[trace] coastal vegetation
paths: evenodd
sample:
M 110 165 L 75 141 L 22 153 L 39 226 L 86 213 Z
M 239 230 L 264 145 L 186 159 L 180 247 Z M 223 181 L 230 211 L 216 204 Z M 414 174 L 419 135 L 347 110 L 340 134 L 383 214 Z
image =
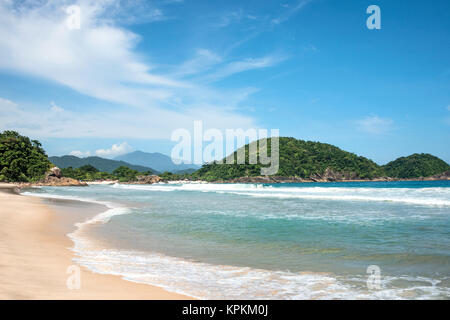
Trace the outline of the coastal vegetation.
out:
M 45 173 L 49 170 L 51 164 L 40 142 L 36 140 L 31 140 L 27 137 L 21 135 L 15 131 L 5 131 L 0 134 L 0 181 L 34 182 L 44 177 Z
M 87 181 L 104 180 L 112 179 L 115 177 L 111 173 L 98 171 L 98 169 L 90 165 L 85 165 L 78 168 L 74 168 L 70 167 L 61 169 L 61 176 L 71 178 L 83 181 Z
M 120 182 L 125 182 L 136 181 L 138 176 L 152 174 L 148 171 L 144 172 L 140 172 L 132 169 L 128 167 L 124 166 L 119 167 L 111 173 L 99 171 L 98 169 L 91 165 L 85 165 L 78 168 L 74 168 L 70 167 L 61 169 L 62 176 L 79 180 L 84 181 L 107 180 L 117 180 Z
M 279 168 L 277 176 L 288 177 L 297 177 L 306 179 L 323 174 L 328 169 L 345 174 L 351 178 L 370 179 L 384 175 L 383 169 L 373 161 L 361 156 L 342 150 L 335 146 L 328 144 L 318 142 L 306 141 L 288 137 L 279 137 Z M 243 147 L 246 151 L 246 164 L 227 164 L 214 162 L 205 165 L 200 169 L 192 174 L 193 177 L 209 181 L 222 180 L 228 180 L 240 177 L 252 177 L 261 175 L 261 164 L 249 164 L 249 144 Z M 271 152 L 270 148 L 271 144 L 268 138 L 268 152 Z M 232 155 L 236 158 L 238 150 Z M 257 151 L 259 157 L 259 147 Z
M 190 174 L 193 172 L 183 173 L 174 173 L 166 171 L 161 174 L 157 175 L 164 181 L 185 180 L 186 179 L 191 180 L 193 179 L 193 175 Z
M 401 157 L 395 160 L 388 163 L 382 167 L 386 175 L 391 177 L 404 178 L 411 178 L 426 177 L 442 173 L 442 172 L 450 170 L 450 165 L 444 161 L 430 154 L 416 154 L 418 153 L 405 157 Z

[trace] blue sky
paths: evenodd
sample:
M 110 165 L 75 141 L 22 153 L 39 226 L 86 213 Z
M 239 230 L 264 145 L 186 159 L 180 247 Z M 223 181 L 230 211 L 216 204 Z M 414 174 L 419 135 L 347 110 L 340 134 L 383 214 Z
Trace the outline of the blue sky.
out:
M 50 155 L 77 154 L 111 157 L 131 150 L 156 151 L 169 154 L 174 143 L 170 141 L 171 132 L 178 128 L 193 129 L 193 120 L 203 120 L 206 128 L 275 128 L 280 130 L 280 135 L 330 143 L 344 149 L 370 158 L 381 164 L 417 152 L 432 153 L 450 162 L 450 1 L 339 1 L 335 0 L 245 1 L 195 1 L 183 0 L 135 1 L 101 0 L 97 1 L 2 1 L 0 5 L 0 130 L 13 129 L 40 140 Z M 65 8 L 73 3 L 81 7 L 81 23 L 79 31 L 67 28 Z M 373 3 L 381 8 L 381 30 L 368 30 L 366 8 Z

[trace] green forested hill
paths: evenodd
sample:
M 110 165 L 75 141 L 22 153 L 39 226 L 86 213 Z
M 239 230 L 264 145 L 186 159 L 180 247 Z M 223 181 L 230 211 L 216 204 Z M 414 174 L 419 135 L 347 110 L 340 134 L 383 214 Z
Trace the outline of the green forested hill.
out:
M 441 173 L 445 171 L 450 170 L 450 166 L 444 161 L 439 158 L 434 156 L 430 154 L 416 154 L 418 153 L 405 157 L 401 157 L 382 166 L 387 176 L 393 177 L 404 178 L 413 178 L 426 177 Z
M 383 176 L 383 171 L 381 167 L 371 160 L 366 158 L 340 149 L 332 145 L 318 142 L 299 140 L 294 138 L 280 137 L 279 139 L 280 153 L 280 167 L 277 176 L 308 178 L 318 174 L 321 175 L 328 168 L 336 172 L 347 174 L 351 176 L 363 179 L 371 179 L 378 176 Z M 257 176 L 261 175 L 261 164 L 220 164 L 213 163 L 205 165 L 192 175 L 195 177 L 208 180 L 225 180 L 247 176 Z M 248 144 L 246 147 L 246 163 L 248 163 Z M 268 139 L 268 148 L 270 153 L 270 139 Z
M 21 182 L 36 181 L 42 178 L 51 165 L 44 150 L 43 149 L 40 142 L 36 140 L 32 140 L 27 137 L 21 135 L 17 132 L 13 131 L 0 132 L 0 181 L 8 181 Z
M 112 160 L 99 157 L 91 156 L 93 157 L 80 158 L 75 156 L 67 155 L 66 156 L 56 157 L 58 156 L 49 157 L 50 161 L 60 168 L 66 168 L 70 167 L 74 168 L 78 168 L 86 165 L 90 165 L 101 171 L 111 173 L 116 169 L 122 166 L 129 167 L 129 168 L 140 172 L 158 173 L 151 168 L 137 165 L 133 165 L 123 161 Z

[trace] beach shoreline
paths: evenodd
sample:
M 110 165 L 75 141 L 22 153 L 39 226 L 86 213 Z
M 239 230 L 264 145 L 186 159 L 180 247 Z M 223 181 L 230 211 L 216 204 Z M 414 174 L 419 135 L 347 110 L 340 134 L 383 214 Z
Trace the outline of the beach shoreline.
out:
M 64 208 L 60 211 L 47 204 L 41 198 L 17 194 L 16 186 L 3 184 L 0 189 L 0 235 L 2 242 L 0 249 L 0 299 L 63 299 L 146 299 L 159 300 L 192 299 L 191 297 L 166 291 L 159 287 L 127 281 L 118 276 L 94 273 L 83 267 L 78 266 L 73 262 L 74 252 L 70 249 L 74 246 L 67 233 L 76 229 L 73 215 L 63 214 Z M 79 289 L 76 288 L 77 280 L 78 270 L 80 274 Z

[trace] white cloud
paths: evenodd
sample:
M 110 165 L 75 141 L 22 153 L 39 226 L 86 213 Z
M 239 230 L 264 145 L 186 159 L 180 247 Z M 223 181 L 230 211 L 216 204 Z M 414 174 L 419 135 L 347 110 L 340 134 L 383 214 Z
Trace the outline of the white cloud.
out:
M 208 70 L 215 65 L 222 62 L 222 57 L 215 53 L 209 50 L 205 49 L 197 49 L 194 57 L 186 61 L 179 66 L 176 66 L 175 71 L 173 75 L 178 77 L 183 76 L 187 76 L 201 73 Z
M 381 118 L 376 115 L 372 115 L 365 118 L 356 121 L 357 128 L 361 131 L 372 134 L 380 135 L 381 134 L 385 134 L 389 132 L 393 129 L 393 120 L 388 118 Z
M 173 130 L 181 127 L 192 131 L 193 120 L 204 120 L 205 127 L 222 129 L 231 128 L 246 128 L 255 127 L 252 118 L 244 116 L 238 116 L 232 112 L 234 103 L 239 103 L 255 90 L 241 91 L 230 100 L 229 110 L 218 108 L 205 102 L 192 109 L 190 114 L 184 114 L 171 111 L 139 110 L 139 112 L 127 109 L 120 109 L 113 112 L 99 113 L 85 112 L 81 110 L 73 111 L 65 109 L 64 112 L 47 112 L 35 107 L 31 108 L 23 108 L 13 102 L 7 103 L 8 109 L 0 108 L 0 129 L 5 130 L 16 130 L 23 134 L 37 138 L 50 137 L 62 138 L 83 137 L 110 138 L 169 139 Z
M 450 111 L 450 105 L 448 105 L 447 108 L 448 111 Z
M 120 155 L 125 154 L 133 150 L 132 147 L 125 142 L 118 144 L 113 144 L 111 148 L 107 149 L 99 149 L 95 151 L 95 155 L 102 157 L 114 157 Z
M 196 66 L 205 58 L 211 66 L 222 62 L 221 57 L 205 49 L 197 51 L 197 60 L 175 66 L 178 70 L 167 75 L 160 72 L 161 66 L 145 59 L 134 51 L 141 37 L 116 23 L 117 16 L 111 6 L 116 7 L 119 13 L 124 2 L 119 0 L 77 1 L 64 0 L 60 1 L 43 0 L 38 2 L 0 2 L 0 69 L 49 80 L 66 86 L 83 94 L 108 102 L 114 102 L 114 112 L 97 111 L 93 107 L 87 112 L 80 109 L 49 106 L 52 112 L 47 112 L 37 105 L 19 106 L 5 116 L 0 117 L 0 127 L 18 129 L 23 133 L 39 137 L 102 137 L 169 138 L 172 131 L 177 128 L 191 126 L 194 120 L 202 119 L 208 127 L 225 128 L 247 128 L 256 126 L 252 117 L 244 116 L 237 111 L 241 103 L 256 89 L 248 88 L 218 91 L 206 86 L 200 79 L 186 81 L 183 77 L 194 75 Z M 213 77 L 215 79 L 252 69 L 265 67 L 274 63 L 270 58 L 244 60 L 228 64 Z M 65 7 L 77 3 L 81 8 L 81 30 L 71 30 L 67 29 Z
M 88 151 L 85 152 L 81 151 L 75 150 L 73 151 L 72 151 L 68 154 L 78 157 L 88 157 L 92 154 Z
M 80 92 L 100 99 L 142 107 L 148 104 L 149 100 L 159 101 L 168 98 L 172 94 L 166 89 L 172 87 L 180 87 L 184 85 L 165 77 L 150 72 L 151 66 L 144 63 L 132 50 L 140 39 L 137 35 L 112 24 L 109 17 L 103 16 L 115 1 L 102 0 L 97 2 L 81 1 L 77 2 L 81 9 L 81 29 L 71 31 L 66 24 L 67 15 L 64 10 L 66 4 L 74 4 L 65 0 L 60 2 L 49 1 L 40 6 L 30 7 L 25 5 L 15 9 L 14 5 L 0 4 L 0 68 L 22 72 L 54 81 L 72 88 Z M 135 89 L 136 85 L 145 86 L 145 90 Z
M 97 156 L 101 157 L 110 158 L 124 154 L 129 152 L 133 150 L 133 149 L 127 142 L 123 142 L 121 143 L 113 144 L 110 148 L 106 149 L 98 149 L 93 153 Z M 89 151 L 84 151 L 74 150 L 68 154 L 73 155 L 79 157 L 86 157 L 91 156 L 91 152 Z

